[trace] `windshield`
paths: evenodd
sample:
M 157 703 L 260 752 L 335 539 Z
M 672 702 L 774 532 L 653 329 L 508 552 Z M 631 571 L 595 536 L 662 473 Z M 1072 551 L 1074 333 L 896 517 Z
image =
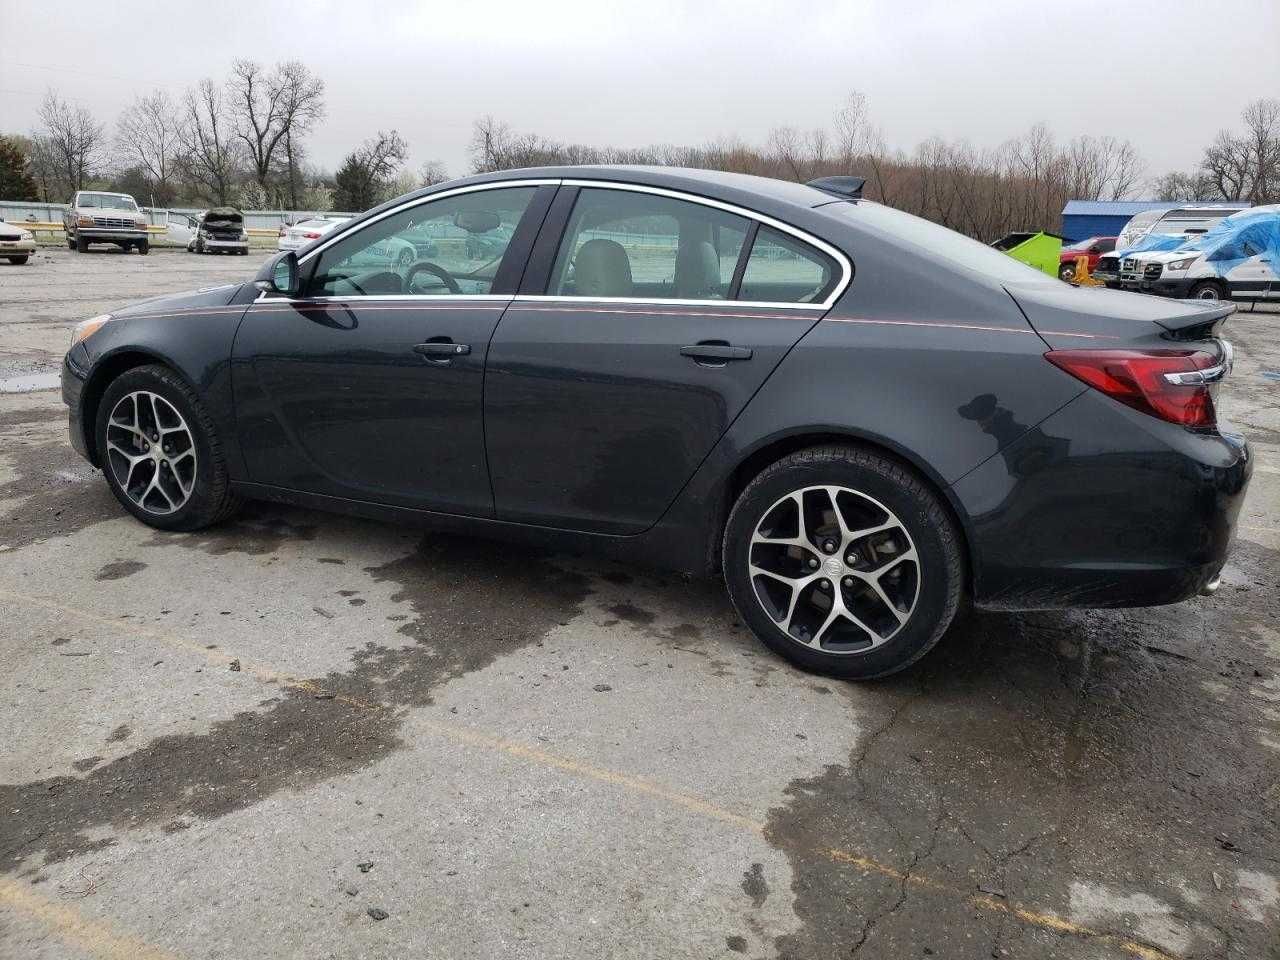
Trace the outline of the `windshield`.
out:
M 1100 237 L 1091 237 L 1086 239 L 1075 242 L 1069 245 L 1064 246 L 1063 250 L 1083 250 L 1088 248 L 1100 240 Z
M 78 194 L 77 206 L 85 208 L 101 208 L 134 210 L 138 209 L 135 201 L 131 197 L 123 195 L 100 193 L 82 193 Z
M 935 223 L 890 207 L 867 201 L 861 201 L 856 204 L 843 202 L 824 205 L 822 209 L 841 214 L 863 226 L 917 246 L 938 257 L 943 258 L 961 267 L 1002 282 L 1024 282 L 1034 279 L 1044 281 L 1049 279 L 1045 274 L 992 247 Z

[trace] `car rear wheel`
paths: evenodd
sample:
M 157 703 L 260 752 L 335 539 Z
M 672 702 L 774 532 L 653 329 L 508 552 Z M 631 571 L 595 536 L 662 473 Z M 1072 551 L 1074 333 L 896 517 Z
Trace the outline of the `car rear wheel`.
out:
M 27 263 L 30 255 L 22 255 L 20 256 L 14 256 L 8 257 L 9 263 L 16 265 L 23 265 Z
M 142 240 L 136 244 L 139 254 L 146 255 L 149 253 L 149 240 Z
M 96 427 L 96 445 L 107 482 L 116 498 L 135 517 L 150 526 L 166 530 L 196 530 L 218 522 L 231 515 L 239 507 L 239 498 L 231 491 L 223 451 L 215 429 L 195 392 L 170 369 L 157 364 L 130 369 L 109 384 L 99 404 Z
M 723 571 L 731 599 L 742 618 L 767 646 L 803 668 L 850 679 L 870 679 L 898 672 L 915 662 L 937 643 L 953 619 L 961 598 L 963 571 L 959 533 L 938 496 L 908 468 L 873 451 L 851 446 L 822 446 L 793 453 L 767 468 L 745 488 L 731 511 L 723 542 Z

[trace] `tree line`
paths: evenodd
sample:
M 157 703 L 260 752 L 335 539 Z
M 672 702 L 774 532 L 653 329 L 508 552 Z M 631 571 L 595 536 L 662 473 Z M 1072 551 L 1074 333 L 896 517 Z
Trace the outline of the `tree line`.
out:
M 361 210 L 428 181 L 444 179 L 437 164 L 425 164 L 420 176 L 402 170 L 409 148 L 396 131 L 381 132 L 349 153 L 335 176 L 309 160 L 306 140 L 325 116 L 325 82 L 300 61 L 284 61 L 269 67 L 244 59 L 233 61 L 229 75 L 220 82 L 207 78 L 175 97 L 162 88 L 134 98 L 110 129 L 83 106 L 69 101 L 50 88 L 39 109 L 39 125 L 27 135 L 0 136 L 0 199 L 66 202 L 77 189 L 101 189 L 133 194 L 142 204 L 160 207 L 232 205 L 246 209 Z
M 514 128 L 490 115 L 474 122 L 469 154 L 473 173 L 542 165 L 634 163 L 709 168 L 802 181 L 829 175 L 863 175 L 866 196 L 988 241 L 1013 230 L 1058 230 L 1062 208 L 1070 199 L 1119 200 L 1144 192 L 1168 201 L 1247 200 L 1256 204 L 1280 201 L 1280 99 L 1261 99 L 1247 105 L 1238 129 L 1218 132 L 1193 171 L 1173 172 L 1147 182 L 1143 162 L 1129 140 L 1084 134 L 1061 143 L 1043 123 L 995 147 L 977 148 L 965 141 L 930 137 L 910 151 L 888 148 L 863 95 L 854 91 L 841 104 L 827 126 L 804 130 L 786 126 L 774 128 L 761 145 L 730 137 L 692 146 L 665 145 L 623 148 L 567 143 Z M 0 199 L 66 200 L 74 190 L 90 187 L 120 190 L 155 206 L 233 204 L 245 209 L 364 210 L 400 193 L 448 179 L 440 163 L 426 162 L 416 171 L 405 170 L 410 147 L 397 130 L 379 131 L 349 152 L 333 175 L 309 161 L 306 140 L 325 116 L 324 81 L 296 60 L 268 67 L 237 59 L 223 83 L 205 79 L 175 99 L 162 89 L 137 98 L 119 116 L 112 136 L 87 110 L 49 91 L 40 109 L 41 126 L 28 136 L 0 137 Z
M 1152 190 L 1160 200 L 1247 200 L 1255 204 L 1280 202 L 1280 99 L 1262 99 L 1249 104 L 1241 114 L 1243 132 L 1223 130 L 1205 150 L 1200 165 L 1190 174 L 1168 174 L 1151 183 L 1145 182 L 1143 162 L 1131 142 L 1108 136 L 1083 135 L 1060 143 L 1043 123 L 994 148 L 976 148 L 966 142 L 929 138 L 910 151 L 888 148 L 870 113 L 865 96 L 854 91 L 839 108 L 828 126 L 803 131 L 792 127 L 775 128 L 762 146 L 731 138 L 691 147 L 670 146 L 624 149 L 562 143 L 534 133 L 514 131 L 508 124 L 487 116 L 475 124 L 469 152 L 476 172 L 549 164 L 630 163 L 709 168 L 800 181 L 838 174 L 865 177 L 864 195 L 988 242 L 1014 230 L 1058 230 L 1067 200 L 1121 200 Z

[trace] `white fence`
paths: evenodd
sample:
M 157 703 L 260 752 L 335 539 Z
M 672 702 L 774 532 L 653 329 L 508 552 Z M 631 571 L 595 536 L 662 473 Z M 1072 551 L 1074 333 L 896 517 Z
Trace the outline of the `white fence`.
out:
M 67 204 L 50 204 L 34 202 L 0 201 L 0 219 L 12 223 L 18 223 L 26 221 L 61 223 Z M 277 229 L 286 221 L 294 222 L 315 214 L 314 211 L 266 210 L 243 211 L 246 227 L 252 229 Z M 160 208 L 142 207 L 142 212 L 153 225 L 164 226 L 171 216 L 178 217 L 195 216 L 204 212 L 201 208 Z M 352 213 L 326 212 L 325 216 L 351 217 L 357 215 Z

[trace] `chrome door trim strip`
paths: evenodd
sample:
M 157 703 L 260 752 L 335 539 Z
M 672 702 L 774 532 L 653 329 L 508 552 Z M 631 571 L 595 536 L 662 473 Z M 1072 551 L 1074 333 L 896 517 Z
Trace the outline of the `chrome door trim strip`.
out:
M 693 299 L 625 297 L 583 297 L 563 295 L 558 296 L 521 294 L 515 297 L 516 302 L 529 302 L 598 303 L 606 306 L 614 304 L 620 305 L 651 304 L 658 306 L 706 306 L 723 307 L 728 306 L 817 311 L 823 311 L 829 308 L 821 304 L 795 303 L 760 301 L 748 301 L 721 299 Z

